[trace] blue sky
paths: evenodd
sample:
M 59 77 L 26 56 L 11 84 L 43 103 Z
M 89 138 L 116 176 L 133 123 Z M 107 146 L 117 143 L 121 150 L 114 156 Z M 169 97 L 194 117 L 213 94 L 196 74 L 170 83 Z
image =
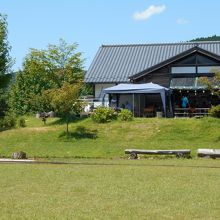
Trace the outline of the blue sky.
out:
M 59 38 L 63 38 L 69 43 L 77 42 L 79 44 L 78 51 L 83 52 L 83 58 L 85 58 L 85 69 L 88 68 L 99 47 L 103 44 L 125 44 L 171 42 L 175 42 L 186 41 L 198 37 L 210 36 L 215 34 L 220 36 L 219 21 L 220 0 L 214 0 L 205 1 L 197 0 L 98 0 L 0 0 L 0 12 L 8 15 L 9 44 L 12 46 L 11 55 L 16 61 L 14 66 L 14 70 L 21 68 L 23 60 L 30 48 L 45 49 L 48 44 L 54 44 L 58 43 Z

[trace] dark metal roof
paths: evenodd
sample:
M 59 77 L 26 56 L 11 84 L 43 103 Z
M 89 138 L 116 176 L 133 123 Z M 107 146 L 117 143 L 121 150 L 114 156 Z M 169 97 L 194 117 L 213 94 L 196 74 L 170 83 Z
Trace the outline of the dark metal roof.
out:
M 176 43 L 154 44 L 142 44 L 120 45 L 102 45 L 99 49 L 95 57 L 86 74 L 85 78 L 85 82 L 90 83 L 116 83 L 129 82 L 131 77 L 139 74 L 152 68 L 164 63 L 168 60 L 170 60 L 174 57 L 176 57 L 180 54 L 191 50 L 194 48 L 199 48 L 219 57 L 220 55 L 220 41 L 212 41 L 208 42 L 196 42 Z

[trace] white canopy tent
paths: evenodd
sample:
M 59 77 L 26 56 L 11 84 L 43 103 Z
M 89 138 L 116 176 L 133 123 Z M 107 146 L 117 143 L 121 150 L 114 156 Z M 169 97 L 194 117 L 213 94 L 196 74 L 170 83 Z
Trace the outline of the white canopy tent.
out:
M 134 94 L 160 94 L 162 102 L 165 115 L 166 115 L 166 91 L 170 90 L 157 84 L 155 84 L 151 82 L 152 83 L 138 84 L 119 84 L 115 86 L 105 89 L 103 91 L 104 94 L 133 94 L 133 109 L 134 107 Z

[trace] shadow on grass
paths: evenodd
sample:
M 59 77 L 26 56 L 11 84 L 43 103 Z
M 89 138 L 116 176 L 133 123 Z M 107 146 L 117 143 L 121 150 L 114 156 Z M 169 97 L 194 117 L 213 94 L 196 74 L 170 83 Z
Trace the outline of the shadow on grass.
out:
M 67 133 L 66 131 L 61 133 L 59 136 L 60 139 L 66 141 L 71 141 L 73 139 L 79 140 L 80 139 L 96 139 L 97 137 L 97 133 L 99 132 L 95 129 L 91 130 L 92 129 L 87 129 L 86 127 L 82 126 L 77 126 L 74 132 L 71 132 Z
M 0 128 L 0 132 L 2 132 L 8 130 L 10 130 L 5 128 Z
M 64 118 L 60 118 L 57 120 L 52 122 L 48 122 L 47 125 L 51 126 L 56 125 L 62 125 L 66 124 L 66 119 Z M 79 122 L 84 120 L 87 118 L 83 117 L 72 117 L 69 119 L 69 123 L 75 122 Z
M 8 128 L 6 127 L 4 128 L 0 128 L 0 132 L 3 132 L 9 130 L 15 129 L 15 127 Z

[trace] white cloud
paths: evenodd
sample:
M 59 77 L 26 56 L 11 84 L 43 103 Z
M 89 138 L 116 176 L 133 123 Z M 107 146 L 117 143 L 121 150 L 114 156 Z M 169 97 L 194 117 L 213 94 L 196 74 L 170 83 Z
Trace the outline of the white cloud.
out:
M 161 5 L 155 6 L 156 5 L 152 5 L 145 10 L 141 12 L 138 12 L 134 13 L 133 18 L 136 20 L 147 20 L 152 16 L 156 14 L 159 14 L 163 12 L 166 8 L 166 6 L 165 5 Z
M 184 25 L 189 23 L 189 21 L 183 18 L 180 18 L 176 20 L 176 23 L 180 25 Z

